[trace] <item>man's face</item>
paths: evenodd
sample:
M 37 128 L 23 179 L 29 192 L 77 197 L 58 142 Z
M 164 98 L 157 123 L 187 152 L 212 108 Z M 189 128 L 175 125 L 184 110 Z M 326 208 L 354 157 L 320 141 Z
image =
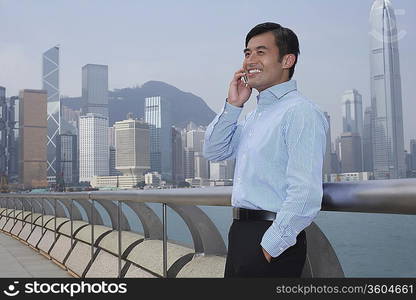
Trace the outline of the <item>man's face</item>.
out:
M 280 56 L 278 47 L 276 45 L 275 38 L 272 32 L 268 32 L 255 36 L 249 40 L 247 47 L 244 51 L 245 59 L 244 58 L 243 66 L 247 74 L 249 87 L 257 89 L 260 92 L 272 86 L 288 80 L 287 76 L 284 76 L 283 72 L 282 63 L 278 61 Z

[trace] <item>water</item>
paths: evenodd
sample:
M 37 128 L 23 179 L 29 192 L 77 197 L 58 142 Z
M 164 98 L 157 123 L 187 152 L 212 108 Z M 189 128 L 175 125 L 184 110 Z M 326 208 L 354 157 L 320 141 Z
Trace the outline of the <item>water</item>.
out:
M 328 212 L 320 212 L 315 222 L 325 234 L 335 251 L 341 264 L 346 277 L 416 277 L 416 262 L 415 258 L 416 250 L 416 216 L 410 215 L 377 214 L 359 213 Z M 168 238 L 192 247 L 192 240 L 191 235 L 185 223 L 175 212 L 168 207 L 167 211 L 168 229 Z M 199 206 L 211 219 L 217 227 L 227 246 L 227 239 L 228 231 L 232 221 L 232 209 L 228 207 L 219 207 Z M 142 232 L 142 227 L 132 212 L 125 211 L 131 225 L 135 231 Z M 161 219 L 162 213 L 162 204 L 147 203 Z

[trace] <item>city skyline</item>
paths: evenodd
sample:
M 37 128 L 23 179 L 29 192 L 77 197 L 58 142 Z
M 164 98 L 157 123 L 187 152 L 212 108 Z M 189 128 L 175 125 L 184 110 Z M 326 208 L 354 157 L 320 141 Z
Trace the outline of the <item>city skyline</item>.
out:
M 57 43 L 61 44 L 61 80 L 60 89 L 62 95 L 79 96 L 81 92 L 81 67 L 89 62 L 109 65 L 109 89 L 138 85 L 150 80 L 161 80 L 199 96 L 217 113 L 222 106 L 232 73 L 241 65 L 243 41 L 248 30 L 259 22 L 274 21 L 291 28 L 298 34 L 301 45 L 301 55 L 294 78 L 298 81 L 300 91 L 319 105 L 322 111 L 327 111 L 332 117 L 332 140 L 342 133 L 342 122 L 339 100 L 345 90 L 356 89 L 363 97 L 363 108 L 370 105 L 369 60 L 368 48 L 370 35 L 369 14 L 373 0 L 349 2 L 341 11 L 335 3 L 321 0 L 311 4 L 304 1 L 277 4 L 272 1 L 263 4 L 272 7 L 280 8 L 272 13 L 250 9 L 249 1 L 239 1 L 237 7 L 232 3 L 202 3 L 197 7 L 185 1 L 172 8 L 169 3 L 158 9 L 156 2 L 138 10 L 137 3 L 126 1 L 123 7 L 115 7 L 113 0 L 98 6 L 94 0 L 87 4 L 79 2 L 62 2 L 58 5 L 49 1 L 36 5 L 23 1 L 19 3 L 0 1 L 0 20 L 4 33 L 4 38 L 0 43 L 1 85 L 6 87 L 8 96 L 13 96 L 22 88 L 40 88 L 39 77 L 41 66 L 39 62 L 40 53 Z M 410 29 L 416 25 L 411 13 L 416 6 L 413 1 L 394 0 L 393 5 L 398 14 L 397 19 L 402 79 L 405 137 L 405 149 L 409 150 L 409 140 L 416 137 L 412 130 L 416 125 L 411 116 L 415 109 L 412 98 L 416 88 L 410 83 L 416 69 L 416 63 L 412 55 L 415 49 L 414 34 Z M 162 17 L 172 11 L 184 10 L 184 6 L 190 11 L 189 19 L 171 23 L 163 21 L 144 32 L 140 24 L 148 18 L 145 13 L 159 13 Z M 129 10 L 138 12 L 143 18 L 137 18 L 126 23 L 109 22 L 111 27 L 105 22 L 112 13 L 115 21 L 123 13 L 130 14 Z M 62 21 L 46 36 L 31 34 L 33 30 L 39 30 L 57 19 Z M 34 23 L 29 21 L 46 12 L 53 13 L 54 17 Z M 242 115 L 255 108 L 255 100 L 250 100 Z M 314 14 L 305 15 L 304 11 L 319 11 L 324 13 L 326 19 Z M 124 33 L 135 27 L 141 38 Z M 91 16 L 94 21 L 89 19 L 89 14 L 94 8 L 100 12 L 99 17 Z M 16 15 L 24 17 L 22 22 L 11 22 Z M 352 13 L 355 17 L 353 25 L 349 20 Z M 226 13 L 234 9 L 236 13 L 231 16 Z M 169 42 L 169 50 L 162 46 Z M 79 7 L 83 8 L 83 14 L 79 14 Z M 315 76 L 316 70 L 323 76 Z M 76 15 L 76 24 L 71 22 Z M 111 38 L 103 33 L 111 33 Z M 200 72 L 205 69 L 209 72 Z

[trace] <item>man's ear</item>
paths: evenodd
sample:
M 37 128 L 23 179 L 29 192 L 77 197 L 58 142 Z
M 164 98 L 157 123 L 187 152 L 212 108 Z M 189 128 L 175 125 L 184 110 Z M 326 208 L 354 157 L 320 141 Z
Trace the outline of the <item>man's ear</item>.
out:
M 284 69 L 290 69 L 294 64 L 296 60 L 296 56 L 293 54 L 287 54 L 283 57 L 283 61 L 282 66 Z

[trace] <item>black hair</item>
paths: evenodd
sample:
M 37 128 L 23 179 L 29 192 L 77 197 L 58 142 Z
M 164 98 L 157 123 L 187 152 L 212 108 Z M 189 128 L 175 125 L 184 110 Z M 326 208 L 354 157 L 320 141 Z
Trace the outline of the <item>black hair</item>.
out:
M 266 22 L 257 25 L 250 30 L 246 37 L 245 46 L 247 47 L 249 41 L 252 37 L 268 32 L 272 32 L 275 38 L 276 44 L 279 50 L 280 57 L 278 62 L 281 62 L 284 55 L 289 54 L 295 55 L 295 61 L 293 65 L 289 70 L 289 79 L 293 76 L 294 70 L 300 53 L 299 46 L 299 42 L 297 37 L 295 33 L 290 29 L 282 26 L 276 23 Z

